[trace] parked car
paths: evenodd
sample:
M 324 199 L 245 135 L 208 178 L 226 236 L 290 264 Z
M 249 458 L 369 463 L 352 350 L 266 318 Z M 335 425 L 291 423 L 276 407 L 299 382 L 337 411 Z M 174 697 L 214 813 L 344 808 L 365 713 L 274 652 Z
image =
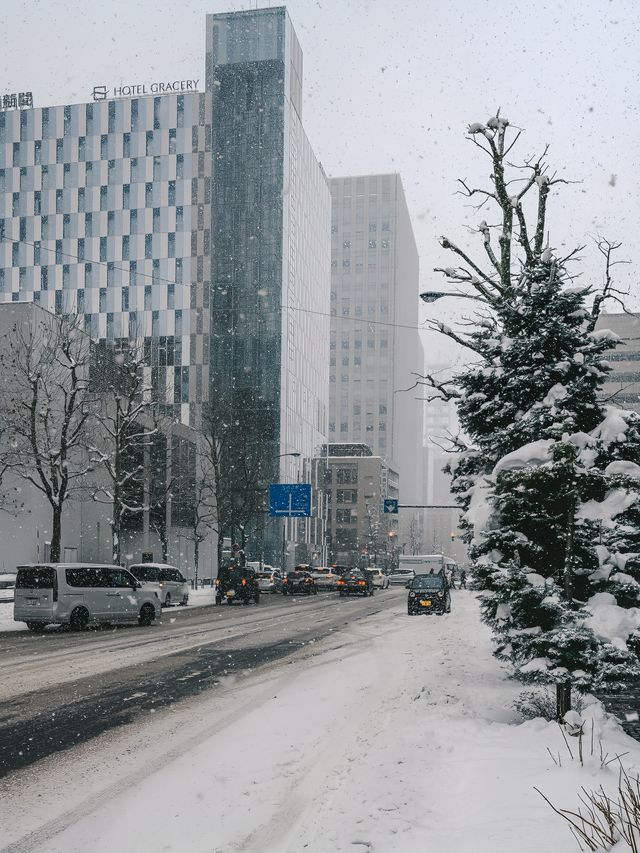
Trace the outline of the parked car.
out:
M 120 566 L 70 563 L 66 564 L 52 564 L 21 565 L 17 572 L 14 608 L 14 621 L 25 622 L 32 632 L 40 632 L 49 624 L 69 625 L 72 630 L 82 630 L 92 623 L 136 623 L 149 626 L 161 613 L 161 606 L 157 591 L 145 587 L 128 571 Z
M 325 590 L 332 591 L 337 589 L 337 582 L 340 576 L 334 572 L 330 567 L 316 567 L 311 570 L 311 574 L 319 590 Z
M 0 603 L 9 603 L 13 602 L 15 589 L 16 577 L 16 573 L 0 573 Z
M 421 612 L 426 613 L 435 613 L 439 615 L 451 612 L 451 598 L 449 586 L 446 577 L 442 574 L 425 574 L 423 575 L 416 575 L 410 583 L 408 597 L 408 615 L 414 615 Z
M 372 576 L 368 571 L 352 570 L 338 580 L 338 589 L 341 597 L 354 594 L 358 594 L 364 596 L 373 596 L 375 590 Z
M 280 574 L 278 570 L 273 569 L 273 567 L 264 565 L 261 570 L 256 572 L 256 576 L 259 588 L 262 593 L 275 593 L 281 591 L 278 587 L 277 580 Z
M 415 574 L 413 570 L 407 569 L 397 569 L 389 573 L 388 577 L 389 585 L 392 586 L 407 586 L 410 581 L 414 578 Z
M 370 567 L 367 571 L 372 575 L 373 583 L 375 587 L 382 589 L 387 589 L 389 586 L 389 578 L 387 574 L 381 569 L 376 567 Z
M 318 589 L 314 579 L 310 572 L 306 571 L 295 570 L 286 574 L 283 580 L 282 595 L 290 595 L 303 593 L 309 595 L 317 595 Z
M 157 589 L 162 607 L 169 607 L 172 603 L 184 606 L 188 603 L 190 588 L 189 582 L 185 579 L 177 568 L 167 564 L 155 563 L 132 564 L 129 569 L 136 578 L 151 589 Z

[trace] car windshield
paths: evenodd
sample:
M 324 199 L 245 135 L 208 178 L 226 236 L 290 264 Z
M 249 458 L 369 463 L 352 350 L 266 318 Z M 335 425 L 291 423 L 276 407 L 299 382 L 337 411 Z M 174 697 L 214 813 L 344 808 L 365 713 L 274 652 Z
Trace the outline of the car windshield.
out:
M 444 579 L 438 575 L 426 575 L 415 577 L 411 583 L 411 589 L 433 589 L 435 590 L 444 588 Z

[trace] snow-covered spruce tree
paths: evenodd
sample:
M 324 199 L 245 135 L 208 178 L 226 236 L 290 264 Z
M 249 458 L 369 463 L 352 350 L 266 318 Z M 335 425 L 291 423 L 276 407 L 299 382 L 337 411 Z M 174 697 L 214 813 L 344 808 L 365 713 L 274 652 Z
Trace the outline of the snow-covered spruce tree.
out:
M 638 416 L 603 406 L 600 390 L 608 369 L 604 356 L 618 341 L 611 333 L 593 331 L 604 299 L 617 297 L 610 273 L 612 244 L 600 243 L 607 256 L 607 280 L 589 308 L 584 304 L 593 291 L 589 286 L 574 286 L 566 266 L 576 253 L 560 259 L 545 242 L 547 201 L 553 186 L 564 181 L 548 175 L 543 157 L 510 167 L 506 159 L 521 133 L 509 142 L 509 122 L 499 115 L 469 127 L 470 139 L 492 159 L 491 188 L 478 190 L 461 181 L 463 194 L 497 208 L 500 222 L 492 226 L 483 221 L 478 226 L 487 261 L 485 269 L 445 236 L 440 243 L 457 257 L 459 266 L 439 269 L 451 283 L 470 285 L 484 307 L 460 333 L 436 322 L 433 326 L 471 352 L 470 366 L 446 384 L 426 375 L 422 380 L 446 398 L 456 400 L 461 427 L 470 442 L 453 465 L 453 489 L 466 512 L 463 521 L 481 595 L 482 613 L 497 638 L 497 656 L 512 663 L 514 675 L 522 680 L 558 684 L 559 714 L 569 705 L 571 683 L 581 688 L 612 687 L 640 674 L 639 659 L 620 636 L 612 642 L 593 610 L 616 603 L 607 593 L 624 591 L 620 605 L 635 604 L 636 577 L 619 570 L 632 562 L 620 555 L 638 540 L 639 493 L 640 434 Z M 626 512 L 624 529 L 617 521 Z

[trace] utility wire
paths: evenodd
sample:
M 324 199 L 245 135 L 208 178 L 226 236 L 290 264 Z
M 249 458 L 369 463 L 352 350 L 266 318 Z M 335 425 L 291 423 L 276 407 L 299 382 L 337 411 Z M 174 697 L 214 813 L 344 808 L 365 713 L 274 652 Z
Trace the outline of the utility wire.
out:
M 426 330 L 424 326 L 394 323 L 385 321 L 334 314 L 286 304 L 281 304 L 273 308 L 284 310 L 291 310 L 318 316 L 333 317 L 343 322 L 352 322 L 421 331 Z M 59 254 L 66 258 L 72 259 L 80 263 L 106 267 L 112 264 L 111 268 L 127 275 L 131 275 L 131 271 L 112 262 L 89 260 L 67 252 L 58 253 L 56 249 L 41 244 L 40 249 L 50 253 Z M 135 275 L 144 278 L 149 279 L 154 283 L 160 282 L 179 287 L 187 287 L 191 285 L 178 283 L 163 277 L 149 273 L 135 270 Z M 0 234 L 0 239 L 10 243 L 20 243 L 34 247 L 35 243 L 25 240 L 16 240 L 9 236 L 2 230 Z M 230 313 L 243 311 L 239 308 L 234 309 L 220 308 L 209 308 L 208 310 L 218 313 Z

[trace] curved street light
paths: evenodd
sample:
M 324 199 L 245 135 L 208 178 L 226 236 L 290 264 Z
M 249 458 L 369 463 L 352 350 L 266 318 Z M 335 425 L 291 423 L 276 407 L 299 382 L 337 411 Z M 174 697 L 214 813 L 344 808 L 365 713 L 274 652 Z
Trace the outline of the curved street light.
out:
M 486 300 L 482 297 L 471 294 L 466 294 L 453 292 L 431 291 L 427 291 L 420 294 L 420 298 L 426 303 L 432 303 L 443 297 L 449 297 L 469 299 L 472 300 L 486 302 Z

